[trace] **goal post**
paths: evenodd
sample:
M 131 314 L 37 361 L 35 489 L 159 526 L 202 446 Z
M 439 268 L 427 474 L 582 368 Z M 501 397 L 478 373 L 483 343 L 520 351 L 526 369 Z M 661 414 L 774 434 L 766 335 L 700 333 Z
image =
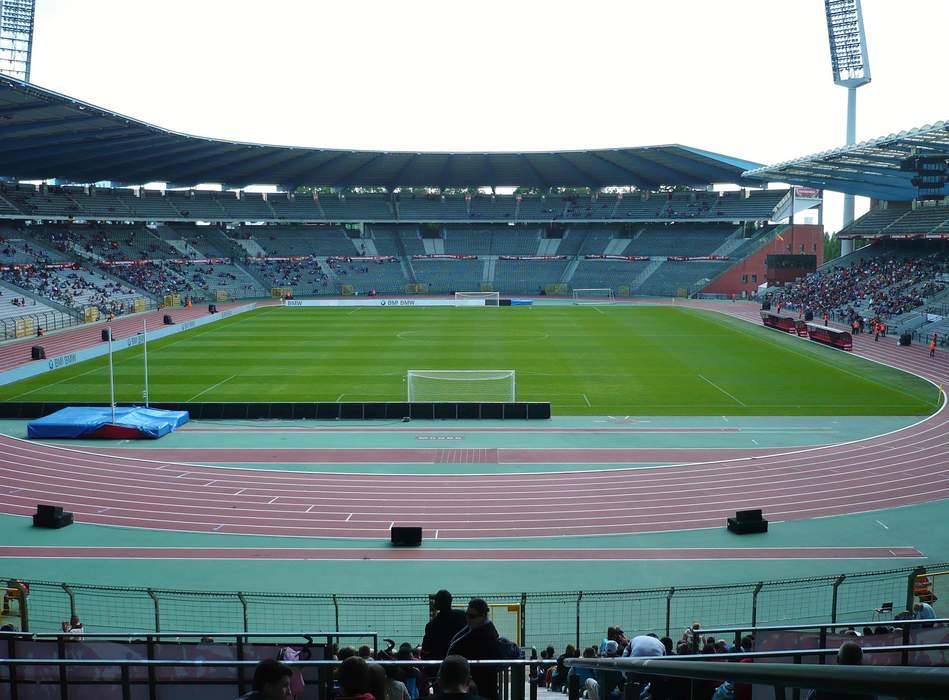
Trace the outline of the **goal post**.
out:
M 454 298 L 455 302 L 471 300 L 484 300 L 484 306 L 500 307 L 500 294 L 496 291 L 473 291 L 471 292 L 454 292 Z
M 412 402 L 514 402 L 516 398 L 516 385 L 515 370 L 408 370 L 406 378 L 407 388 L 407 401 Z
M 573 289 L 573 304 L 610 304 L 615 303 L 615 296 L 612 288 L 583 288 L 579 289 Z

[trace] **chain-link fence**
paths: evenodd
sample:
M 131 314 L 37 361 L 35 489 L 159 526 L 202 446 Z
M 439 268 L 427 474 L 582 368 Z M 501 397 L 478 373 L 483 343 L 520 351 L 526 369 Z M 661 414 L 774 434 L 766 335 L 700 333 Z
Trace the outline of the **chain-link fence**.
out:
M 493 606 L 496 623 L 503 634 L 528 647 L 598 644 L 609 626 L 620 626 L 629 633 L 677 634 L 696 621 L 705 628 L 869 620 L 884 603 L 890 603 L 895 614 L 914 603 L 914 583 L 922 568 L 903 568 L 889 570 L 792 579 L 693 587 L 535 593 L 455 592 L 456 603 L 463 605 L 470 597 L 481 597 Z M 175 632 L 221 631 L 272 632 L 298 629 L 363 630 L 394 640 L 418 643 L 430 614 L 430 595 L 379 595 L 185 591 L 28 581 L 27 606 L 20 607 L 20 594 L 11 580 L 4 622 L 16 623 L 33 632 L 57 631 L 73 613 L 80 616 L 88 632 Z M 949 572 L 949 563 L 926 567 L 929 575 Z

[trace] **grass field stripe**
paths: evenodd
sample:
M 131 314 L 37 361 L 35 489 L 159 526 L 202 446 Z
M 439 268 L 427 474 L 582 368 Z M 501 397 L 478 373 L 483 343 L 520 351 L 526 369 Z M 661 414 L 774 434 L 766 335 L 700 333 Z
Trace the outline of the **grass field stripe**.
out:
M 234 378 L 238 376 L 238 374 L 235 374 L 205 389 L 189 399 L 188 402 L 193 401 L 199 397 L 216 388 L 220 386 Z
M 747 404 L 746 404 L 736 397 L 719 386 L 703 375 L 699 374 L 698 377 L 706 382 L 715 388 L 723 394 L 735 401 L 743 407 L 747 407 Z
M 815 353 L 805 353 L 793 347 L 791 343 L 784 343 L 778 340 L 782 337 L 791 337 L 801 340 L 808 341 L 795 335 L 774 333 L 771 337 L 755 335 L 737 326 L 734 328 L 746 336 L 758 339 L 767 338 L 769 343 L 798 355 L 854 377 L 863 381 L 870 381 L 862 375 L 844 368 L 820 357 Z M 868 357 L 863 354 L 855 353 L 853 356 L 912 374 L 921 376 L 908 369 L 900 367 Z M 722 312 L 718 312 L 727 318 L 741 320 L 751 324 L 756 327 L 762 327 L 753 321 L 736 316 L 730 316 Z M 896 392 L 915 399 L 913 395 L 895 386 L 889 385 L 888 388 Z M 814 350 L 831 349 L 824 346 L 817 347 L 809 344 Z M 930 383 L 939 388 L 932 380 L 921 377 Z

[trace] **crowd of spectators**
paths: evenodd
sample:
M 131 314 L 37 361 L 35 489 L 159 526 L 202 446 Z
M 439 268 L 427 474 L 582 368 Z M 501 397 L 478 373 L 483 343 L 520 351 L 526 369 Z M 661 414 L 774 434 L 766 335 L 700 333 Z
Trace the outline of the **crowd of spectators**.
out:
M 131 300 L 138 295 L 134 289 L 93 273 L 80 274 L 78 270 L 37 268 L 25 269 L 10 269 L 0 272 L 0 278 L 4 282 L 52 300 L 67 307 L 79 310 L 83 308 L 93 306 L 98 308 L 101 315 L 106 316 L 111 315 L 116 316 L 131 312 Z
M 920 258 L 875 258 L 853 262 L 849 265 L 809 274 L 795 285 L 786 287 L 774 299 L 786 308 L 813 312 L 816 316 L 826 312 L 852 321 L 858 314 L 856 307 L 866 303 L 871 316 L 882 321 L 924 306 L 928 298 L 943 291 L 947 286 L 936 280 L 936 276 L 949 270 L 949 258 L 942 253 Z

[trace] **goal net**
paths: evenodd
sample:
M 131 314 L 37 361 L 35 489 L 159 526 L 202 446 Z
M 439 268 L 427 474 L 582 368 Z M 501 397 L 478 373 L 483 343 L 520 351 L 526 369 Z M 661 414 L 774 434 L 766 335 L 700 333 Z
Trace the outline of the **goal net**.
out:
M 467 300 L 484 300 L 484 306 L 499 306 L 499 292 L 495 291 L 489 292 L 478 291 L 478 292 L 454 292 L 454 298 L 456 302 Z
M 584 289 L 573 289 L 573 302 L 576 304 L 611 304 L 615 302 L 615 297 L 612 288 L 588 288 Z
M 409 402 L 512 402 L 516 400 L 515 370 L 407 370 L 407 398 Z

